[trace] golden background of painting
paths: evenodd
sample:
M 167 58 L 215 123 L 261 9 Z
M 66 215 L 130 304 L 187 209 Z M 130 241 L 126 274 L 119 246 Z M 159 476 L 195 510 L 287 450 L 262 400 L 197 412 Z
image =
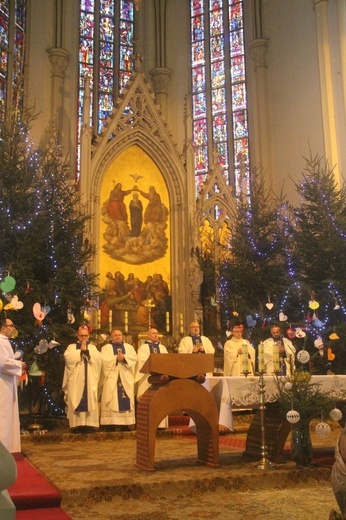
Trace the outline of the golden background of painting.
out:
M 132 189 L 135 185 L 145 193 L 149 193 L 149 186 L 154 186 L 161 199 L 162 203 L 166 206 L 169 212 L 165 233 L 168 239 L 168 246 L 164 257 L 149 263 L 141 264 L 129 264 L 123 261 L 112 259 L 109 255 L 104 252 L 103 247 L 105 243 L 103 236 L 106 230 L 106 224 L 100 219 L 99 241 L 98 245 L 100 262 L 99 261 L 100 287 L 103 288 L 105 283 L 106 273 L 110 272 L 114 275 L 115 271 L 120 271 L 124 275 L 126 280 L 129 273 L 134 273 L 134 276 L 144 282 L 149 275 L 151 276 L 155 273 L 161 274 L 170 287 L 170 209 L 168 192 L 166 184 L 162 175 L 158 167 L 146 153 L 138 146 L 134 145 L 124 151 L 114 160 L 105 173 L 100 190 L 100 207 L 102 208 L 105 201 L 109 199 L 109 195 L 115 184 L 121 182 L 123 190 L 127 190 Z M 149 201 L 140 195 L 138 195 L 143 205 L 143 215 Z M 131 193 L 123 198 L 129 215 L 128 205 L 131 199 Z M 130 175 L 136 174 L 142 177 L 136 182 Z

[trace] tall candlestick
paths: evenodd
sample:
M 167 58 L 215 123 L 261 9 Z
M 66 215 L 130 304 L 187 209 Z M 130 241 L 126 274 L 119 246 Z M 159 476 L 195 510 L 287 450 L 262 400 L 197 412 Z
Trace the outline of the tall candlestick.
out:
M 279 347 L 277 343 L 275 342 L 274 341 L 273 348 L 273 357 L 274 371 L 277 372 L 280 370 L 279 355 Z
M 166 332 L 169 333 L 170 329 L 170 317 L 169 312 L 166 312 Z
M 264 372 L 265 368 L 264 359 L 264 345 L 261 341 L 258 347 L 258 368 L 259 372 Z
M 111 332 L 113 324 L 112 310 L 109 310 L 109 329 Z
M 184 330 L 183 327 L 183 315 L 181 312 L 179 316 L 180 330 L 180 334 L 182 335 Z
M 97 329 L 100 329 L 101 327 L 101 311 L 99 308 L 97 311 Z
M 247 343 L 243 343 L 242 346 L 242 364 L 243 372 L 244 374 L 249 372 L 249 366 L 248 351 L 248 347 Z
M 124 331 L 126 335 L 128 332 L 128 311 L 125 311 L 124 314 Z

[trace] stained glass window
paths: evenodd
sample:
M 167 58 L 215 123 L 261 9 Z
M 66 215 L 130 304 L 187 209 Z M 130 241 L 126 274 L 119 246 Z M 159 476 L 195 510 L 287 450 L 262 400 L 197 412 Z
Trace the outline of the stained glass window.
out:
M 23 101 L 23 76 L 25 45 L 26 13 L 26 0 L 1 0 L 0 3 L 0 108 L 0 117 L 3 119 L 9 113 L 21 110 Z
M 209 169 L 212 155 L 216 153 L 227 183 L 234 187 L 236 195 L 249 194 L 249 164 L 246 77 L 244 50 L 243 13 L 243 0 L 190 0 L 191 24 L 192 103 L 193 107 L 193 135 L 195 150 L 195 177 L 197 194 L 203 187 L 203 183 Z
M 80 136 L 82 121 L 83 99 L 85 80 L 89 78 L 91 89 L 91 118 L 94 134 L 97 135 L 102 129 L 112 111 L 116 97 L 124 90 L 131 76 L 133 65 L 132 59 L 134 40 L 134 8 L 133 1 L 120 0 L 80 0 L 80 9 L 79 52 L 79 86 L 78 111 L 77 176 L 79 176 L 80 166 Z

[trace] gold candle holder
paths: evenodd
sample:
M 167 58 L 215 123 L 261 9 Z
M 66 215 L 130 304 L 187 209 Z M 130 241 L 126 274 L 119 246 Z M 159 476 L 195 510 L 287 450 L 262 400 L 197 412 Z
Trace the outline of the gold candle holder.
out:
M 270 461 L 267 456 L 267 450 L 265 428 L 265 392 L 264 371 L 259 372 L 259 389 L 260 405 L 259 409 L 260 411 L 261 433 L 261 460 L 255 465 L 259 469 L 272 469 L 276 467 L 276 465 Z

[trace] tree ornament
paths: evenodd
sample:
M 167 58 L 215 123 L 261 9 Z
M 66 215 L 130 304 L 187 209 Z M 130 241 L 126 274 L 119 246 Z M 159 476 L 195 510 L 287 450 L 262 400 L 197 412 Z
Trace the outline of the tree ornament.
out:
M 300 328 L 297 328 L 296 331 L 296 337 L 298 338 L 302 338 L 306 337 L 306 333 Z
M 304 350 L 299 351 L 297 355 L 297 359 L 300 363 L 304 364 L 309 362 L 310 358 L 310 355 L 306 350 L 302 349 Z
M 289 339 L 291 339 L 295 338 L 296 334 L 296 331 L 290 327 L 286 330 L 286 333 Z
M 45 309 L 41 307 L 40 303 L 35 303 L 33 306 L 33 313 L 35 318 L 40 322 L 45 318 L 46 314 L 46 313 Z
M 291 409 L 293 410 L 288 411 L 286 415 L 286 418 L 288 422 L 292 424 L 296 424 L 300 419 L 300 415 L 298 411 Z
M 252 315 L 247 315 L 246 318 L 246 322 L 248 327 L 255 327 L 257 323 L 257 321 L 253 319 Z
M 336 408 L 335 408 L 330 411 L 330 418 L 335 421 L 339 421 L 342 417 L 342 413 L 340 409 Z
M 268 303 L 267 301 L 266 306 L 268 310 L 272 310 L 272 309 L 274 305 L 270 300 L 270 296 L 269 294 L 267 295 L 268 299 Z
M 60 345 L 61 344 L 54 340 L 51 340 L 48 345 L 48 348 L 51 349 L 55 348 L 55 347 Z
M 340 339 L 338 335 L 336 334 L 338 333 L 333 332 L 333 333 L 329 335 L 329 339 L 332 340 L 336 340 Z
M 39 342 L 39 344 L 35 346 L 34 351 L 35 353 L 40 355 L 46 353 L 48 349 L 48 343 L 46 339 L 41 339 Z
M 23 308 L 24 304 L 19 300 L 17 295 L 16 295 L 12 297 L 9 303 L 4 306 L 4 310 L 19 310 Z
M 293 385 L 292 384 L 291 382 L 287 381 L 284 386 L 285 386 L 285 389 L 289 391 L 290 390 L 291 390 Z
M 322 421 L 323 422 L 318 423 L 316 427 L 316 434 L 320 437 L 324 438 L 329 436 L 331 432 L 331 430 L 330 426 L 326 423 Z
M 70 310 L 68 310 L 67 313 L 67 323 L 69 324 L 73 324 L 75 321 L 75 317 L 72 311 Z
M 327 350 L 327 357 L 328 361 L 333 361 L 335 359 L 335 355 L 330 347 Z
M 6 276 L 3 282 L 1 282 L 0 286 L 1 290 L 5 293 L 9 293 L 10 292 L 14 289 L 16 284 L 16 280 L 11 276 Z

